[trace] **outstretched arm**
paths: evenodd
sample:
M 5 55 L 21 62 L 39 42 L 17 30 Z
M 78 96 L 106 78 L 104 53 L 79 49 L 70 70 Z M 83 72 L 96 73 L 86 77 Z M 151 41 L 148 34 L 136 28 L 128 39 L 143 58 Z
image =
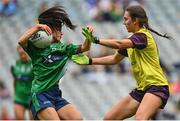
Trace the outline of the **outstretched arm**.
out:
M 99 39 L 99 43 L 98 44 L 108 47 L 116 49 L 125 48 L 132 48 L 134 46 L 131 40 L 129 39 L 121 39 L 123 40 L 115 39 Z
M 81 53 L 86 51 L 90 50 L 91 45 L 91 41 L 87 40 L 86 38 L 84 42 L 80 47 L 80 51 Z
M 31 36 L 40 30 L 44 30 L 45 31 L 50 35 L 52 32 L 50 28 L 46 25 L 40 24 L 38 24 L 34 26 L 29 29 L 23 33 L 20 37 L 18 42 L 19 44 L 20 45 L 24 48 L 28 47 L 27 46 L 28 41 Z
M 129 39 L 121 39 L 123 40 L 117 39 L 100 39 L 97 37 L 93 35 L 92 31 L 90 31 L 87 29 L 83 29 L 83 30 L 82 32 L 84 36 L 89 40 L 94 43 L 103 45 L 104 46 L 116 49 L 125 48 L 130 48 L 134 47 L 133 42 Z M 94 28 L 92 27 L 91 27 L 92 29 Z
M 92 64 L 95 65 L 111 65 L 119 63 L 124 57 L 125 56 L 120 55 L 117 51 L 115 54 L 107 56 L 96 58 L 92 58 Z

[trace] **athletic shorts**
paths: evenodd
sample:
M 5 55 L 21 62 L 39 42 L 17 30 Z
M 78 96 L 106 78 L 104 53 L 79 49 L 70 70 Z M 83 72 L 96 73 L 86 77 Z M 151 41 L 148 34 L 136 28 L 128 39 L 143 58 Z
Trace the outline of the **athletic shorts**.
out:
M 165 106 L 168 100 L 169 96 L 169 90 L 168 86 L 157 86 L 153 85 L 151 86 L 147 89 L 145 91 L 134 89 L 134 90 L 130 92 L 130 96 L 136 100 L 136 101 L 141 102 L 143 98 L 146 93 L 150 93 L 157 96 L 161 98 L 162 102 L 162 104 L 160 108 L 163 109 Z
M 70 103 L 63 98 L 62 97 L 62 93 L 57 84 L 56 86 L 47 91 L 41 92 L 32 93 L 32 100 L 30 106 L 33 116 L 34 119 L 38 119 L 37 116 L 38 112 L 39 112 L 44 109 L 48 107 L 53 107 L 56 111 L 63 107 L 64 106 Z

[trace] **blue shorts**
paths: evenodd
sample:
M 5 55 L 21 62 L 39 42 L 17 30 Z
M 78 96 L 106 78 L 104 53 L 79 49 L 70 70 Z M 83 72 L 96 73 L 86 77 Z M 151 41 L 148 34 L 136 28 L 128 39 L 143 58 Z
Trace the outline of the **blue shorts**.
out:
M 162 102 L 162 104 L 160 108 L 163 109 L 165 106 L 168 100 L 169 96 L 169 87 L 167 86 L 157 86 L 153 85 L 151 86 L 147 89 L 144 91 L 139 90 L 135 89 L 134 90 L 130 92 L 130 96 L 136 100 L 136 101 L 141 102 L 143 98 L 146 93 L 150 93 L 157 96 L 161 98 Z
M 64 106 L 68 104 L 71 104 L 63 98 L 62 97 L 62 93 L 57 84 L 56 86 L 47 91 L 41 92 L 32 93 L 32 100 L 30 106 L 32 113 L 34 119 L 38 119 L 37 116 L 38 112 L 48 107 L 53 107 L 56 111 L 63 107 Z

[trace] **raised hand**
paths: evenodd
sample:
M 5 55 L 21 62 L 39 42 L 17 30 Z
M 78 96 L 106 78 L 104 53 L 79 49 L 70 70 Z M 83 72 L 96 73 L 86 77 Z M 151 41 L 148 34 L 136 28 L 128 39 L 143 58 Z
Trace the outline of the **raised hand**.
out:
M 99 44 L 97 43 L 99 43 L 99 39 L 95 36 L 94 37 L 92 33 L 93 29 L 90 27 L 85 27 L 83 28 L 82 29 L 82 33 L 85 37 L 87 39 L 93 43 Z

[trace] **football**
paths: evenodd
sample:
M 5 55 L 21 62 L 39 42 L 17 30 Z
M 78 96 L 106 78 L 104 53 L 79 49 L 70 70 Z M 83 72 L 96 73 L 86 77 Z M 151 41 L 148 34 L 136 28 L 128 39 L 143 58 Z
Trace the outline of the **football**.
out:
M 50 36 L 44 31 L 39 31 L 31 37 L 30 40 L 33 44 L 35 47 L 40 48 L 45 48 L 51 44 L 53 38 L 51 34 Z

